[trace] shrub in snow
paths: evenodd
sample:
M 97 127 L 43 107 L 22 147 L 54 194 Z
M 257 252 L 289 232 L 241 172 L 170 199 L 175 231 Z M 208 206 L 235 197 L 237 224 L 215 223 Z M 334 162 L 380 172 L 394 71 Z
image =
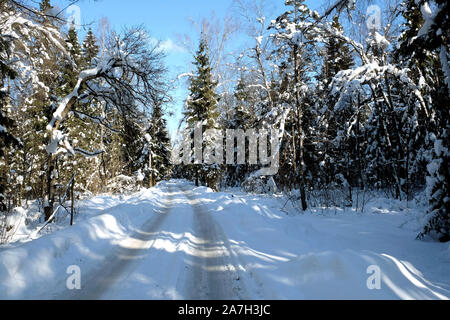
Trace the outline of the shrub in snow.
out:
M 107 192 L 117 194 L 130 194 L 138 191 L 141 189 L 142 181 L 138 179 L 142 176 L 137 175 L 133 176 L 119 175 L 110 180 L 106 188 Z
M 277 192 L 277 188 L 274 180 L 273 177 L 265 176 L 252 175 L 246 179 L 243 183 L 242 186 L 246 192 L 256 193 L 260 194 L 267 193 L 273 193 Z

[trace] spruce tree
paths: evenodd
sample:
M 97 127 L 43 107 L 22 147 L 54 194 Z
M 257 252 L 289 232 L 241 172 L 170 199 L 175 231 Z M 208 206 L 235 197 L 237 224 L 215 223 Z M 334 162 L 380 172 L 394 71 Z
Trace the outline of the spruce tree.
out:
M 235 89 L 234 96 L 235 101 L 233 113 L 227 124 L 227 129 L 241 130 L 245 131 L 254 127 L 256 114 L 253 106 L 255 93 L 249 87 L 244 74 L 241 74 L 237 85 Z M 250 171 L 250 166 L 247 164 L 238 164 L 236 163 L 232 165 L 227 165 L 226 169 L 225 184 L 231 186 L 237 186 L 246 179 Z M 247 142 L 245 142 L 246 146 L 246 160 L 248 157 L 248 153 Z
M 217 108 L 219 98 L 216 92 L 217 82 L 213 80 L 212 74 L 212 70 L 206 37 L 202 33 L 198 51 L 196 52 L 194 65 L 196 66 L 196 74 L 190 78 L 190 94 L 186 102 L 187 107 L 184 113 L 188 128 L 193 132 L 196 125 L 200 123 L 202 127 L 202 133 L 209 129 L 218 129 L 219 127 L 217 120 L 219 114 Z M 220 168 L 215 164 L 194 164 L 188 167 L 192 172 L 197 186 L 200 182 L 205 183 L 214 190 L 217 190 L 217 183 L 220 173 Z M 206 143 L 202 144 L 204 148 Z
M 69 51 L 72 58 L 73 58 L 76 65 L 79 66 L 81 65 L 82 55 L 82 50 L 79 42 L 78 35 L 76 30 L 72 25 L 68 32 L 67 39 L 66 41 L 69 46 Z
M 318 146 L 322 156 L 320 160 L 322 164 L 321 169 L 322 176 L 318 178 L 328 186 L 334 183 L 340 175 L 345 174 L 349 178 L 347 173 L 346 166 L 341 165 L 345 158 L 344 155 L 350 153 L 354 156 L 356 152 L 349 141 L 336 140 L 339 130 L 343 129 L 347 120 L 351 115 L 349 110 L 341 110 L 337 113 L 334 108 L 337 101 L 336 97 L 330 94 L 332 89 L 330 86 L 334 77 L 340 71 L 350 69 L 353 65 L 353 58 L 349 47 L 342 40 L 335 37 L 330 37 L 325 41 L 324 56 L 323 58 L 324 62 L 319 78 L 318 94 L 321 98 L 319 102 L 319 106 L 322 119 L 320 124 L 321 128 L 321 135 L 317 140 L 319 141 Z M 339 21 L 338 16 L 335 16 L 331 25 L 337 32 L 342 32 L 343 28 Z
M 97 40 L 91 28 L 90 28 L 87 33 L 82 46 L 82 52 L 84 65 L 85 67 L 89 67 L 93 61 L 97 56 L 99 52 L 99 47 L 97 43 Z
M 308 123 L 311 119 L 309 112 L 313 109 L 310 104 L 309 89 L 312 60 L 313 56 L 312 52 L 312 48 L 301 25 L 311 18 L 309 10 L 302 0 L 289 0 L 284 3 L 288 6 L 288 11 L 278 17 L 270 26 L 271 29 L 275 28 L 276 32 L 273 36 L 276 46 L 274 54 L 280 62 L 278 67 L 280 74 L 280 93 L 283 97 L 280 102 L 290 105 L 291 113 L 286 125 L 286 131 L 290 132 L 291 139 L 290 144 L 284 144 L 285 149 L 282 153 L 292 155 L 293 159 L 288 162 L 289 170 L 293 174 L 290 180 L 299 189 L 301 206 L 304 212 L 308 207 L 306 198 L 307 182 L 307 172 L 311 163 L 307 158 L 309 153 L 306 149 L 307 140 L 311 138 L 309 130 L 310 126 Z
M 164 116 L 161 104 L 162 103 L 156 102 L 153 108 L 149 126 L 146 131 L 146 135 L 145 137 L 147 142 L 143 153 L 142 160 L 145 164 L 145 172 L 149 187 L 153 187 L 158 182 L 167 177 L 171 169 L 171 143 L 167 128 L 167 123 L 163 116 Z
M 325 46 L 325 50 L 324 63 L 320 78 L 324 81 L 327 87 L 330 85 L 333 78 L 339 71 L 350 69 L 354 65 L 352 54 L 349 47 L 343 40 L 333 37 L 329 37 L 326 41 Z M 331 27 L 335 29 L 339 33 L 343 32 L 343 28 L 339 20 L 338 16 L 335 16 L 331 25 Z
M 138 160 L 141 155 L 141 151 L 145 143 L 142 138 L 142 129 L 145 116 L 138 108 L 137 104 L 129 101 L 126 107 L 121 110 L 120 118 L 121 128 L 121 133 L 123 141 L 122 149 L 121 151 L 124 164 L 122 173 L 129 176 L 135 174 L 142 167 Z
M 425 99 L 426 105 L 425 109 L 417 106 L 416 99 L 411 97 L 411 92 L 407 91 L 402 83 L 398 82 L 393 86 L 391 96 L 394 97 L 397 110 L 404 110 L 401 115 L 402 121 L 399 122 L 403 128 L 403 147 L 406 156 L 403 162 L 402 178 L 404 182 L 402 186 L 403 191 L 406 195 L 407 199 L 410 199 L 412 190 L 423 187 L 425 184 L 426 161 L 428 150 L 431 150 L 431 143 L 427 138 L 428 132 L 433 132 L 435 127 L 430 121 L 428 114 L 430 111 L 430 99 Z M 398 44 L 392 54 L 393 62 L 400 67 L 409 69 L 408 76 L 418 82 L 418 88 L 424 97 L 429 97 L 430 89 L 435 81 L 433 74 L 439 73 L 436 69 L 429 66 L 436 66 L 436 59 L 434 55 L 431 51 L 418 51 L 414 49 L 413 41 L 422 27 L 424 22 L 420 11 L 420 7 L 415 0 L 406 0 L 401 7 L 401 13 L 405 22 L 401 25 L 401 32 L 398 39 Z
M 428 222 L 423 231 L 418 237 L 422 237 L 428 234 L 433 236 L 443 242 L 450 241 L 450 131 L 450 85 L 449 50 L 449 42 L 450 22 L 448 13 L 450 10 L 450 5 L 448 1 L 442 0 L 435 0 L 436 8 L 436 14 L 432 17 L 428 17 L 428 29 L 424 30 L 420 30 L 418 36 L 411 41 L 414 46 L 414 52 L 435 52 L 439 62 L 438 67 L 438 78 L 431 89 L 433 124 L 435 128 L 434 132 L 430 132 L 428 136 L 432 143 L 431 150 L 431 158 L 427 167 L 428 171 L 427 182 L 427 194 L 429 199 Z M 424 55 L 418 54 L 418 60 L 423 63 L 428 63 Z M 424 1 L 418 1 L 418 5 L 424 5 Z M 433 67 L 428 64 L 428 68 Z
M 5 202 L 6 198 L 6 191 L 8 187 L 8 182 L 9 168 L 7 156 L 9 152 L 10 147 L 19 145 L 19 141 L 11 132 L 15 123 L 9 116 L 7 106 L 9 98 L 7 87 L 5 87 L 5 82 L 9 79 L 15 79 L 16 73 L 7 63 L 10 52 L 10 46 L 8 40 L 4 38 L 0 35 L 0 211 L 5 211 L 7 207 Z
M 80 71 L 82 63 L 81 47 L 79 43 L 78 36 L 75 28 L 71 27 L 67 33 L 67 37 L 65 41 L 67 46 L 67 51 L 71 54 L 65 60 L 61 72 L 62 77 L 59 79 L 60 83 L 56 93 L 61 98 L 68 94 L 72 91 L 76 84 L 78 80 L 78 75 Z
M 425 21 L 420 8 L 426 2 L 422 0 L 418 1 L 406 0 L 404 6 L 403 15 L 406 21 L 400 44 L 395 56 L 399 63 L 407 64 L 410 68 L 413 76 L 426 85 L 421 86 L 422 92 L 429 104 L 426 110 L 429 114 L 423 127 L 426 131 L 424 140 L 428 142 L 424 147 L 428 149 L 427 182 L 427 195 L 429 200 L 428 221 L 424 229 L 417 237 L 422 238 L 426 235 L 431 235 L 441 241 L 450 241 L 450 235 L 450 178 L 449 164 L 450 156 L 450 145 L 449 141 L 450 121 L 450 112 L 448 107 L 450 103 L 450 78 L 448 62 L 449 53 L 448 49 L 450 24 L 448 13 L 450 9 L 448 1 L 442 0 L 434 0 L 436 13 Z

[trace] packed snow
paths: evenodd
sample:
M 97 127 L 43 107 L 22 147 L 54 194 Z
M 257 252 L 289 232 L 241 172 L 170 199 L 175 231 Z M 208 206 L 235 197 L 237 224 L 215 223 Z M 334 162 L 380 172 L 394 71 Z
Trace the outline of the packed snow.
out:
M 255 195 L 232 189 L 226 192 L 215 192 L 205 187 L 196 187 L 185 180 L 172 180 L 134 194 L 117 196 L 105 195 L 82 201 L 73 227 L 62 226 L 68 222 L 62 218 L 37 237 L 32 236 L 40 224 L 18 222 L 21 236 L 17 236 L 10 244 L 0 246 L 0 299 L 67 299 L 82 298 L 105 299 L 189 299 L 209 285 L 210 290 L 220 287 L 214 296 L 207 292 L 199 298 L 221 298 L 220 292 L 231 294 L 233 299 L 448 299 L 450 295 L 450 244 L 414 240 L 423 220 L 421 205 L 377 197 L 368 202 L 363 213 L 335 208 L 313 208 L 302 215 L 283 195 Z M 70 275 L 70 266 L 78 266 L 81 271 L 81 290 L 68 290 L 65 283 Z M 219 236 L 214 242 L 214 250 L 207 249 L 208 241 L 196 224 L 203 223 L 201 219 L 209 221 L 202 227 L 212 228 Z M 215 262 L 204 266 L 207 274 L 214 273 L 209 284 L 196 277 L 201 259 Z M 374 273 L 380 270 L 380 286 L 375 288 L 370 286 Z M 23 220 L 32 219 L 33 210 L 16 212 Z M 226 284 L 220 276 L 228 273 L 232 276 Z M 103 276 L 106 282 L 99 281 Z

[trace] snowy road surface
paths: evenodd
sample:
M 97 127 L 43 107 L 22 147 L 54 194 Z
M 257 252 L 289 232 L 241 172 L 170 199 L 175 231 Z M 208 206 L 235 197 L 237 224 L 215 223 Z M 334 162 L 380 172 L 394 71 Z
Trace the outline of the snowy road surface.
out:
M 207 208 L 199 202 L 188 188 L 182 188 L 194 210 L 194 234 L 198 239 L 194 247 L 191 266 L 192 274 L 188 279 L 188 284 L 186 288 L 186 297 L 189 299 L 222 299 L 247 298 L 239 281 L 238 265 L 233 257 L 229 241 L 220 226 L 214 220 L 209 213 Z
M 185 280 L 181 280 L 179 289 L 184 291 L 186 299 L 229 299 L 242 298 L 241 289 L 237 282 L 236 265 L 232 261 L 228 241 L 224 233 L 211 217 L 201 203 L 197 201 L 188 188 L 180 189 L 169 185 L 166 202 L 156 216 L 152 216 L 142 227 L 120 243 L 96 269 L 86 276 L 86 281 L 82 290 L 66 291 L 60 296 L 54 298 L 67 299 L 92 299 L 113 298 L 121 295 L 125 284 L 136 276 L 135 271 L 139 264 L 143 264 L 142 268 L 149 264 L 162 262 L 152 252 L 154 245 L 159 243 L 164 232 L 162 228 L 168 217 L 172 215 L 171 224 L 177 220 L 192 223 L 192 232 L 183 235 L 191 238 L 190 245 L 190 257 L 185 257 L 186 268 L 190 272 L 185 274 Z M 164 277 L 177 277 L 179 269 L 168 273 Z M 192 208 L 178 208 L 174 206 L 184 202 Z M 168 260 L 168 264 L 177 264 L 177 262 Z M 182 283 L 186 283 L 183 289 Z
M 249 195 L 237 191 L 216 193 L 204 187 L 197 188 L 185 181 L 176 180 L 160 183 L 157 187 L 129 196 L 102 196 L 86 201 L 82 207 L 75 226 L 47 234 L 35 240 L 23 243 L 17 242 L 0 249 L 0 299 L 47 299 L 448 299 L 450 295 L 450 246 L 446 244 L 413 240 L 416 233 L 415 213 L 404 209 L 401 202 L 376 201 L 368 206 L 367 213 L 314 211 L 301 215 L 294 208 L 284 207 L 285 202 L 282 197 Z M 73 278 L 69 266 L 79 267 L 81 288 L 72 290 L 67 285 Z M 372 270 L 380 270 L 379 276 Z M 379 278 L 379 286 L 373 287 Z

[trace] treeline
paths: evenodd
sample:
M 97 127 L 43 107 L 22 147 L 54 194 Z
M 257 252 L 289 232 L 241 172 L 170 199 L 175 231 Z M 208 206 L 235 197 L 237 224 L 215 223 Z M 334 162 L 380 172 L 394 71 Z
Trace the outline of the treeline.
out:
M 170 173 L 170 141 L 166 128 L 163 109 L 169 100 L 165 66 L 163 62 L 164 54 L 142 28 L 131 28 L 119 34 L 102 27 L 97 38 L 90 29 L 81 42 L 73 24 L 67 27 L 68 23 L 51 4 L 49 0 L 42 0 L 37 8 L 27 1 L 0 0 L 0 212 L 8 212 L 28 199 L 39 199 L 48 219 L 53 212 L 55 203 L 65 191 L 68 182 L 74 177 L 75 193 L 96 194 L 104 192 L 119 192 L 139 186 L 152 186 Z
M 276 190 L 294 194 L 300 210 L 306 210 L 317 197 L 326 205 L 359 207 L 358 197 L 368 190 L 381 190 L 395 198 L 408 201 L 425 189 L 429 201 L 428 220 L 419 238 L 428 235 L 445 242 L 450 238 L 449 205 L 449 91 L 450 87 L 448 2 L 443 0 L 397 0 L 378 8 L 367 1 L 335 0 L 320 13 L 312 10 L 299 0 L 285 0 L 285 11 L 271 21 L 267 18 L 262 0 L 235 0 L 235 12 L 221 27 L 203 22 L 199 44 L 195 50 L 193 70 L 187 73 L 190 93 L 185 102 L 184 125 L 192 135 L 200 122 L 202 130 L 257 129 L 276 130 L 280 139 L 276 149 L 268 143 L 268 149 L 280 157 L 278 172 L 275 176 L 260 176 L 262 164 L 193 164 L 175 166 L 171 176 L 170 143 L 163 114 L 168 101 L 169 83 L 163 63 L 163 53 L 141 28 L 133 28 L 120 33 L 109 31 L 96 36 L 91 30 L 81 42 L 74 28 L 65 31 L 66 20 L 57 17 L 49 1 L 42 0 L 38 8 L 18 0 L 0 0 L 0 211 L 6 212 L 26 199 L 41 199 L 48 218 L 58 197 L 75 175 L 75 190 L 86 193 L 119 192 L 137 185 L 151 186 L 169 176 L 184 177 L 217 190 L 225 186 L 240 186 L 250 191 L 267 192 Z M 205 140 L 202 147 L 214 150 L 214 140 Z
M 281 139 L 278 148 L 280 163 L 278 174 L 272 177 L 257 175 L 261 165 L 227 165 L 195 164 L 191 154 L 192 164 L 177 166 L 175 174 L 219 190 L 220 186 L 243 186 L 250 190 L 265 192 L 275 189 L 285 191 L 298 190 L 299 209 L 306 210 L 312 200 L 311 193 L 318 193 L 331 204 L 339 206 L 356 206 L 355 197 L 365 190 L 382 190 L 397 199 L 411 200 L 417 192 L 425 189 L 429 200 L 428 223 L 419 237 L 429 234 L 443 241 L 448 241 L 450 236 L 449 199 L 449 101 L 450 73 L 448 65 L 449 10 L 447 1 L 403 0 L 392 3 L 392 7 L 375 8 L 366 14 L 367 1 L 336 1 L 321 14 L 310 10 L 302 0 L 286 0 L 286 11 L 272 21 L 267 21 L 263 8 L 264 1 L 237 0 L 238 38 L 242 42 L 242 30 L 247 31 L 251 43 L 227 59 L 224 42 L 217 43 L 215 39 L 233 39 L 232 28 L 214 28 L 204 22 L 193 70 L 188 74 L 190 94 L 185 103 L 184 123 L 193 138 L 196 123 L 202 123 L 203 131 L 214 129 L 258 129 L 277 130 Z M 214 141 L 203 141 L 204 148 Z

